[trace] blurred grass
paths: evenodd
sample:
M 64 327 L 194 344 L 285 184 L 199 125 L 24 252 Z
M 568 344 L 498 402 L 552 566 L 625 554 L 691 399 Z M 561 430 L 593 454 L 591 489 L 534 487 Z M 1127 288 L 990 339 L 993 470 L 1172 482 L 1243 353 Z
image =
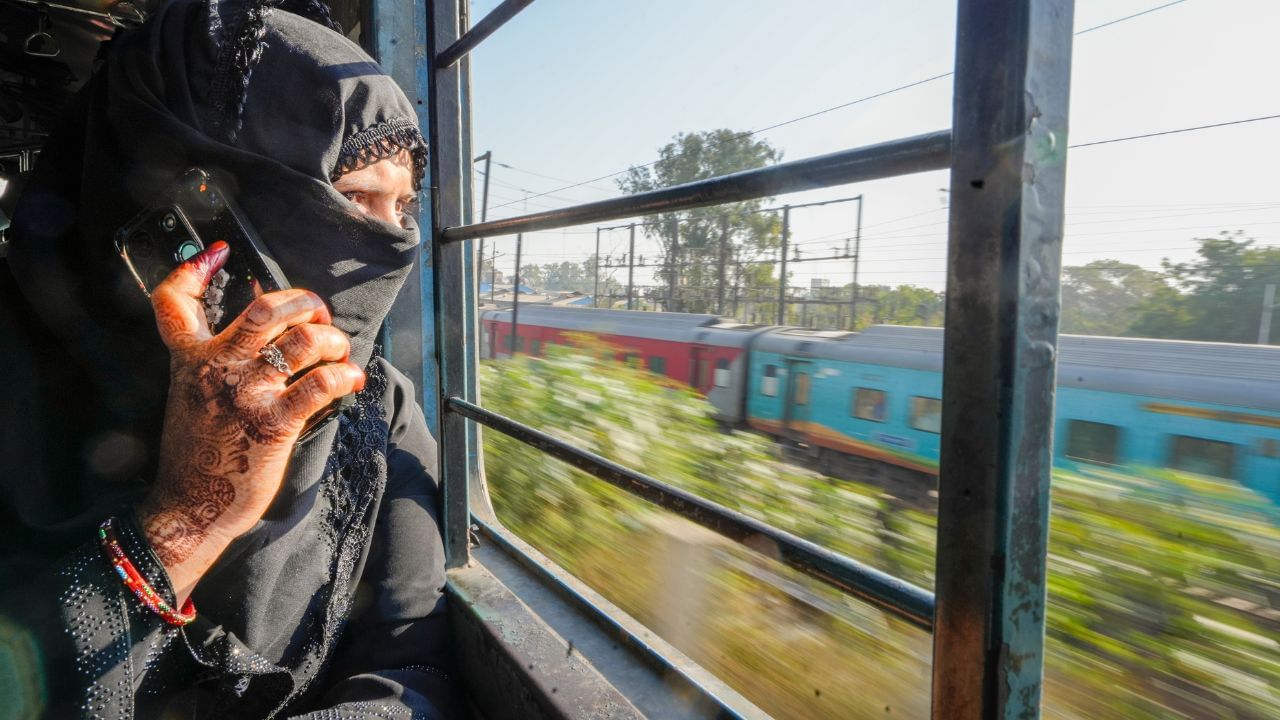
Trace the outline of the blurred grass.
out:
M 1049 566 L 1045 716 L 1056 718 L 1280 718 L 1280 513 L 1274 505 L 1234 484 L 1160 470 L 1083 470 L 1055 473 Z M 928 635 L 668 514 L 499 433 L 485 432 L 485 464 L 495 507 L 504 524 L 778 718 L 928 717 L 930 639 Z M 869 485 L 833 480 L 781 462 L 769 440 L 752 434 L 719 432 L 702 397 L 641 370 L 604 359 L 612 352 L 579 337 L 584 350 L 553 346 L 548 356 L 482 364 L 481 381 L 485 405 L 632 467 L 921 585 L 933 587 L 934 517 L 902 506 Z M 788 593 L 774 587 L 779 578 L 800 591 Z

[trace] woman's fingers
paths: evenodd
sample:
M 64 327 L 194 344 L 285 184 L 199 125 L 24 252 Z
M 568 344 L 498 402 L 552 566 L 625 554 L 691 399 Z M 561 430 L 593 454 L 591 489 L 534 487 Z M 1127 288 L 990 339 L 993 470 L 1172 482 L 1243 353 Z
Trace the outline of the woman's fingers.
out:
M 364 372 L 353 363 L 336 363 L 319 366 L 313 369 L 296 382 L 286 388 L 281 399 L 287 413 L 295 419 L 303 421 L 337 399 L 362 389 L 365 382 Z
M 219 241 L 180 265 L 152 290 L 151 298 L 161 339 L 170 349 L 181 349 L 195 342 L 207 340 L 211 335 L 200 299 L 208 286 L 210 279 L 224 265 L 229 254 L 229 247 L 225 242 Z
M 346 361 L 350 354 L 350 341 L 345 333 L 333 326 L 311 323 L 305 323 L 294 326 L 273 342 L 293 374 L 318 363 Z M 261 363 L 271 373 L 280 373 L 269 363 Z
M 312 292 L 299 289 L 289 289 L 269 293 L 258 297 L 223 331 L 229 345 L 238 350 L 237 354 L 244 359 L 255 357 L 259 349 L 290 327 L 308 323 L 328 325 L 332 323 L 331 314 L 319 296 Z

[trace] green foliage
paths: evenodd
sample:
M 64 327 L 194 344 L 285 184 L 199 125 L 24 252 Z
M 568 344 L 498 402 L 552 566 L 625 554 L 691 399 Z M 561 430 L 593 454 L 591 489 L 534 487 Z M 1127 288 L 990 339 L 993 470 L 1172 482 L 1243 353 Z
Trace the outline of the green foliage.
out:
M 1280 510 L 1234 483 L 1157 470 L 1124 472 L 1079 468 L 1055 473 L 1048 581 L 1046 716 L 1055 718 L 1280 717 Z M 703 548 L 702 553 L 675 554 L 671 537 L 688 538 L 689 530 L 673 530 L 669 515 L 498 433 L 485 433 L 486 470 L 501 521 L 779 718 L 835 717 L 860 718 L 927 715 L 929 637 L 722 539 L 682 540 L 674 546 Z M 608 360 L 618 349 L 554 347 L 547 359 L 521 359 L 482 365 L 484 404 L 673 484 L 927 587 L 933 586 L 935 527 L 933 515 L 903 508 L 874 487 L 827 478 L 780 461 L 768 440 L 751 434 L 720 432 L 709 419 L 705 400 L 656 376 Z M 680 586 L 686 614 L 671 622 L 672 586 Z M 784 592 L 764 577 L 782 578 L 794 591 Z M 796 603 L 795 587 L 811 601 Z
M 1167 297 L 1169 289 L 1160 273 L 1144 269 L 1136 265 L 1101 259 L 1082 266 L 1064 267 L 1062 277 L 1062 300 L 1061 331 L 1065 333 L 1110 336 L 1126 335 L 1140 315 L 1140 307 L 1155 300 L 1162 294 Z
M 1200 238 L 1199 259 L 1188 263 L 1163 262 L 1163 268 L 1171 289 L 1157 294 L 1137 308 L 1139 316 L 1131 328 L 1132 334 L 1153 337 L 1247 343 L 1256 342 L 1265 286 L 1270 283 L 1280 284 L 1280 247 L 1258 248 L 1240 232 L 1232 233 L 1222 232 L 1218 238 Z M 1271 333 L 1272 343 L 1280 343 L 1276 332 Z
M 727 297 L 731 286 L 765 288 L 778 282 L 773 276 L 773 262 L 761 259 L 775 255 L 780 243 L 781 221 L 777 213 L 758 213 L 766 199 L 656 215 L 643 232 L 660 242 L 665 256 L 676 261 L 656 273 L 666 285 L 678 284 L 671 309 L 684 312 L 707 312 L 714 309 L 718 290 L 722 285 Z M 659 159 L 651 165 L 631 168 L 617 183 L 622 192 L 634 194 L 774 164 L 782 159 L 782 152 L 763 140 L 753 138 L 746 133 L 720 129 L 708 131 L 678 134 L 659 151 Z

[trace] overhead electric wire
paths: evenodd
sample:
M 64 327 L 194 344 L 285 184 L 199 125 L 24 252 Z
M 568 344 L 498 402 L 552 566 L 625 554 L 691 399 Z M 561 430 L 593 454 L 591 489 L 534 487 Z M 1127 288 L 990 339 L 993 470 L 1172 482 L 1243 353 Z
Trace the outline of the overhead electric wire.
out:
M 1269 115 L 1177 129 L 1147 133 L 1131 136 L 1068 145 L 1069 149 L 1073 149 L 1149 138 L 1170 135 L 1202 130 L 1269 120 L 1280 119 L 1280 114 Z
M 768 126 L 740 133 L 738 137 L 743 138 L 832 112 L 896 93 L 954 75 L 953 70 L 879 92 Z M 634 166 L 598 177 L 553 189 L 534 197 L 553 194 L 561 191 L 583 186 L 623 174 L 633 169 L 643 169 L 654 165 L 660 160 L 655 160 L 638 166 Z M 1081 35 L 1152 13 L 1184 2 L 1187 0 L 1174 0 L 1174 1 L 1079 31 L 1075 35 Z M 513 203 L 491 207 L 491 210 L 506 207 Z

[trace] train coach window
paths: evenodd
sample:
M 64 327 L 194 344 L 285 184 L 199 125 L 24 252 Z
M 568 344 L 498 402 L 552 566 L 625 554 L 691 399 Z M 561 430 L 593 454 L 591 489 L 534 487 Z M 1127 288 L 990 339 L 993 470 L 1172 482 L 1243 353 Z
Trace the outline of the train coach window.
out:
M 802 372 L 795 375 L 795 381 L 794 404 L 800 406 L 809 404 L 811 382 L 810 375 L 806 372 Z
M 771 364 L 765 366 L 760 389 L 761 394 L 770 397 L 776 397 L 778 393 L 778 389 L 777 366 Z
M 1169 466 L 1174 469 L 1223 478 L 1230 479 L 1235 478 L 1236 456 L 1236 444 L 1188 436 L 1174 435 L 1172 439 Z
M 1276 459 L 1280 459 L 1280 440 L 1267 438 L 1257 439 L 1256 446 L 1256 454 L 1267 458 Z
M 715 387 L 722 388 L 729 387 L 731 378 L 729 360 L 721 358 L 715 361 L 714 382 Z
M 910 426 L 915 429 L 936 434 L 940 433 L 941 419 L 941 399 L 916 396 L 910 399 L 909 418 Z
M 887 414 L 887 392 L 880 390 L 865 388 L 855 388 L 853 399 L 853 414 L 856 418 L 878 422 L 884 422 Z
M 1068 430 L 1065 454 L 1069 459 L 1092 463 L 1113 465 L 1119 463 L 1119 427 L 1110 424 L 1081 420 L 1071 420 Z
M 647 369 L 654 374 L 662 375 L 666 375 L 666 362 L 665 358 L 658 356 L 650 356 L 647 360 Z

